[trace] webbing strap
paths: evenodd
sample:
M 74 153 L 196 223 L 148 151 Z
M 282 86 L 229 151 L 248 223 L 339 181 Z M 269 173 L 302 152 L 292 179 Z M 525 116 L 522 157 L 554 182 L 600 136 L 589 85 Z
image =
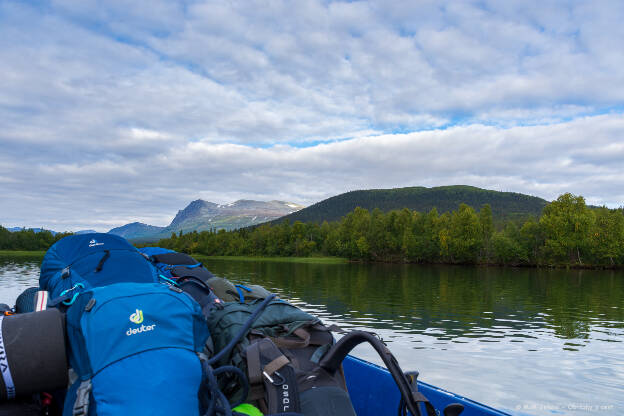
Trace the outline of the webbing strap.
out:
M 46 291 L 41 291 L 41 290 L 37 292 L 35 303 L 35 311 L 42 311 L 47 309 L 48 303 L 48 292 Z
M 251 292 L 253 290 L 248 287 L 241 284 L 236 284 L 235 286 L 239 296 L 239 299 L 240 303 L 245 303 L 244 298 L 245 300 L 244 292 L 243 294 L 243 289 L 247 291 L 247 292 Z
M 236 289 L 238 293 L 239 297 L 239 301 L 240 303 L 244 303 L 244 294 L 242 290 L 239 286 L 236 286 Z
M 258 400 L 264 397 L 264 387 L 262 379 L 262 372 L 260 360 L 260 352 L 257 343 L 254 343 L 249 346 L 246 351 L 248 374 L 250 389 L 247 400 L 252 401 Z
M 91 380 L 89 379 L 81 382 L 76 393 L 76 397 L 73 408 L 72 416 L 87 416 L 88 414 L 90 398 L 90 394 L 92 389 Z
M 9 365 L 6 350 L 4 344 L 3 336 L 2 331 L 2 326 L 4 315 L 0 315 L 0 368 L 2 375 L 8 399 L 12 399 L 15 398 L 16 392 L 15 387 Z
M 255 367 L 254 372 L 261 372 L 261 376 L 263 392 L 262 398 L 266 401 L 267 413 L 273 414 L 276 413 L 300 412 L 300 400 L 296 376 L 294 368 L 289 365 L 290 361 L 269 338 L 264 338 L 254 343 L 247 348 L 248 356 L 257 354 L 260 368 Z M 251 391 L 255 393 L 260 390 L 251 385 Z M 254 379 L 257 380 L 257 374 L 254 374 Z M 269 361 L 266 365 L 262 364 Z M 256 360 L 255 356 L 252 360 Z
M 427 400 L 424 402 L 426 411 L 428 416 L 437 416 L 438 413 L 432 404 Z
M 333 344 L 326 344 L 317 348 L 314 352 L 310 358 L 310 361 L 316 364 L 318 364 L 322 357 L 328 352 L 332 345 Z
M 294 348 L 304 348 L 310 345 L 310 339 L 311 337 L 310 332 L 302 328 L 299 328 L 295 330 L 294 329 L 293 334 L 297 336 L 300 340 L 289 339 L 281 337 L 275 338 L 270 338 L 278 347 L 291 349 Z
M 275 298 L 276 294 L 272 294 L 261 302 L 248 319 L 243 326 L 243 327 L 239 332 L 224 348 L 211 358 L 209 359 L 208 364 L 211 365 L 217 362 L 223 358 L 227 354 L 229 354 L 236 344 L 246 335 L 253 324 L 258 318 L 266 308 L 271 301 Z
M 271 361 L 271 362 L 264 366 L 264 373 L 268 374 L 270 376 L 287 364 L 291 362 L 290 361 L 286 356 L 282 355 Z
M 341 327 L 335 324 L 329 325 L 331 326 L 326 327 L 326 329 L 333 332 L 337 332 L 342 334 L 346 334 L 349 332 L 347 331 Z
M 110 256 L 110 251 L 108 250 L 104 250 L 105 252 L 104 256 L 101 258 L 97 266 L 96 267 L 95 272 L 100 272 L 102 269 L 105 262 Z
M 256 400 L 265 397 L 264 376 L 270 383 L 274 383 L 273 375 L 285 366 L 291 362 L 268 338 L 264 338 L 248 346 L 246 350 L 247 365 L 250 388 L 248 400 Z M 267 365 L 262 365 L 263 358 L 271 360 Z

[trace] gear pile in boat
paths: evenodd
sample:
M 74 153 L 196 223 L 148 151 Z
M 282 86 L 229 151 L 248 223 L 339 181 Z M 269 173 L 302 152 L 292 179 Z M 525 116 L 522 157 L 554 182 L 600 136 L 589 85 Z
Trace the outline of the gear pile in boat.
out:
M 399 413 L 435 415 L 435 409 L 401 370 L 397 362 L 383 342 L 373 334 L 361 331 L 345 332 L 335 326 L 326 326 L 318 319 L 257 285 L 239 285 L 213 275 L 191 256 L 156 247 L 137 249 L 120 236 L 94 233 L 65 237 L 49 249 L 41 266 L 40 287 L 27 290 L 18 298 L 15 309 L 0 306 L 0 414 L 61 414 L 65 416 L 170 415 L 256 415 L 269 414 L 314 416 L 355 415 L 342 370 L 342 361 L 356 345 L 367 341 L 378 352 L 395 380 L 402 397 Z M 332 332 L 343 333 L 337 343 Z

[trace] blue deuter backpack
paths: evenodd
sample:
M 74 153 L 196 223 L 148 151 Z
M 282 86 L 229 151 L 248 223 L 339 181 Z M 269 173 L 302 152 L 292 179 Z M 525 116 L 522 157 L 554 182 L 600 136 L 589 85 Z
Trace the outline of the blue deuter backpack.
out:
M 111 234 L 97 233 L 67 236 L 54 244 L 47 252 L 42 263 L 40 275 L 40 289 L 49 291 L 51 299 L 68 298 L 68 304 L 80 290 L 122 282 L 154 283 L 159 281 L 158 272 L 151 262 L 124 238 Z
M 67 333 L 70 349 L 69 362 L 79 378 L 70 387 L 65 400 L 63 416 L 180 415 L 200 415 L 200 404 L 198 395 L 203 379 L 202 365 L 199 356 L 209 335 L 199 305 L 176 287 L 159 284 L 118 283 L 109 286 L 90 289 L 81 292 L 67 312 Z

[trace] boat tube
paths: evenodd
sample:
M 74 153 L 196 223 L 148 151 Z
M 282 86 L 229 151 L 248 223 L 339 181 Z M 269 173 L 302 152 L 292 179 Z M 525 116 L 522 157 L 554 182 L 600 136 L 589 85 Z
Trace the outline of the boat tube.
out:
M 65 330 L 64 315 L 57 309 L 49 309 L 44 311 L 0 316 L 0 402 L 26 396 L 37 392 L 50 391 L 66 387 L 68 380 L 68 369 L 66 357 Z

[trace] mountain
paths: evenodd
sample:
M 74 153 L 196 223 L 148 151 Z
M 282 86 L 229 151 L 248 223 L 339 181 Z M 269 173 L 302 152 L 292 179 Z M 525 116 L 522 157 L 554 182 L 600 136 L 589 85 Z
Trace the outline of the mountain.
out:
M 273 220 L 292 213 L 303 208 L 303 206 L 283 201 L 271 201 L 267 202 L 248 200 L 241 200 L 225 205 L 219 205 L 201 200 L 192 201 L 185 209 L 179 211 L 168 228 L 185 232 L 196 230 L 205 230 L 214 228 L 232 230 Z
M 36 233 L 38 233 L 45 230 L 51 232 L 53 236 L 54 235 L 58 234 L 59 232 L 51 230 L 48 230 L 40 228 L 36 228 L 16 227 L 9 227 L 11 228 L 6 228 L 11 232 L 15 232 L 25 230 L 31 230 Z M 93 233 L 98 232 L 94 230 L 80 230 L 72 233 L 77 234 L 82 234 Z
M 436 207 L 439 213 L 449 212 L 457 209 L 460 203 L 466 203 L 478 211 L 483 204 L 490 204 L 494 220 L 518 219 L 523 220 L 533 216 L 537 218 L 548 201 L 540 198 L 518 193 L 493 191 L 465 185 L 430 187 L 412 187 L 388 189 L 358 190 L 345 193 L 327 199 L 271 222 L 280 224 L 283 220 L 309 222 L 336 221 L 359 206 L 369 210 L 377 208 L 385 212 L 405 208 L 425 213 Z
M 304 207 L 300 205 L 282 201 L 267 201 L 239 200 L 232 203 L 221 205 L 199 199 L 192 202 L 186 207 L 178 212 L 169 226 L 165 227 L 158 227 L 136 222 L 112 229 L 108 232 L 138 242 L 147 242 L 154 241 L 160 238 L 169 237 L 172 233 L 198 231 L 214 229 L 222 229 L 231 230 L 241 228 L 273 220 L 292 213 Z
M 149 238 L 152 236 L 161 234 L 165 229 L 167 227 L 162 227 L 154 226 L 138 222 L 132 222 L 134 223 L 127 224 L 123 226 L 111 229 L 108 233 L 114 234 L 123 237 L 127 239 L 142 239 Z
M 24 230 L 31 230 L 35 233 L 38 233 L 45 230 L 45 231 L 49 231 L 54 235 L 58 234 L 58 232 L 50 230 L 46 230 L 42 228 L 33 228 L 27 227 L 29 228 L 23 227 L 10 227 L 6 229 L 11 232 L 16 232 Z

